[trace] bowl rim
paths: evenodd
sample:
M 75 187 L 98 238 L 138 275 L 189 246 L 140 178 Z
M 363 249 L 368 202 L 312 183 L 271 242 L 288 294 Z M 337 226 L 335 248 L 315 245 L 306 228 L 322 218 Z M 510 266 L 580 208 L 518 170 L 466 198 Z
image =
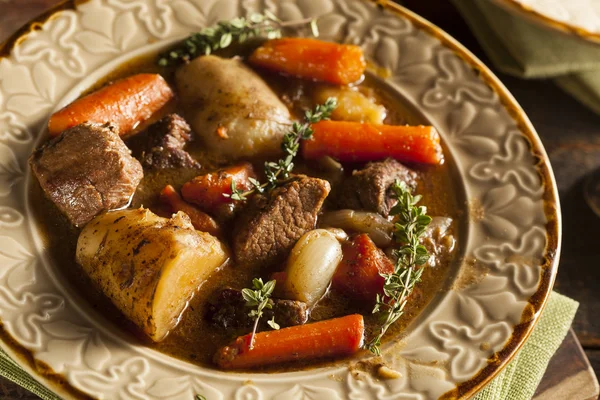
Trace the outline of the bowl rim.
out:
M 495 4 L 512 13 L 517 14 L 538 25 L 551 30 L 570 37 L 577 37 L 591 43 L 600 45 L 600 32 L 594 32 L 568 22 L 560 21 L 537 11 L 517 0 L 493 0 Z
M 515 356 L 524 344 L 538 321 L 551 293 L 557 273 L 561 249 L 562 235 L 562 218 L 557 186 L 549 158 L 537 133 L 531 122 L 518 102 L 496 75 L 476 56 L 455 38 L 423 17 L 390 0 L 361 0 L 373 3 L 390 11 L 396 15 L 409 19 L 414 25 L 437 39 L 478 73 L 488 86 L 499 96 L 500 102 L 517 124 L 518 128 L 530 143 L 530 153 L 535 157 L 537 169 L 542 178 L 544 211 L 548 221 L 546 225 L 548 243 L 543 256 L 542 271 L 539 285 L 535 293 L 528 298 L 533 311 L 525 309 L 520 323 L 514 326 L 510 339 L 504 347 L 489 358 L 486 366 L 470 379 L 461 383 L 454 389 L 442 395 L 441 399 L 467 399 L 473 396 L 494 378 Z M 57 4 L 25 24 L 0 44 L 0 60 L 5 57 L 26 38 L 29 33 L 39 28 L 56 14 L 65 10 L 72 10 L 91 0 L 60 0 Z M 529 15 L 534 14 L 536 19 L 552 22 L 553 27 L 566 33 L 575 33 L 587 39 L 589 37 L 600 44 L 600 34 L 595 34 L 551 19 L 531 10 L 514 0 L 493 0 L 508 6 L 520 8 Z M 83 394 L 62 379 L 55 380 L 38 373 L 27 362 L 18 364 L 37 381 L 59 394 Z M 2 329 L 0 340 L 7 344 L 11 356 L 30 357 L 29 352 L 19 345 Z

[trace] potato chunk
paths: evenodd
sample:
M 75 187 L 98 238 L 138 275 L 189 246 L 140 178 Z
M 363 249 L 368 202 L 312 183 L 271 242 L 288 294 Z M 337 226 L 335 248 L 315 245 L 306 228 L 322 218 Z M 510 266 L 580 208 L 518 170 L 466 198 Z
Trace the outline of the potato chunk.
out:
M 228 252 L 221 242 L 210 234 L 196 231 L 185 213 L 179 212 L 170 219 L 159 217 L 147 209 L 139 208 L 105 213 L 92 220 L 82 231 L 78 239 L 76 259 L 93 281 L 119 309 L 155 342 L 161 341 L 176 325 L 189 300 L 212 273 L 225 263 L 228 258 Z
M 334 120 L 362 122 L 377 124 L 383 124 L 386 117 L 387 112 L 384 106 L 377 104 L 374 100 L 355 88 L 328 86 L 323 86 L 315 90 L 313 97 L 316 103 L 323 103 L 330 97 L 337 98 L 338 106 L 334 111 L 330 117 Z
M 176 83 L 186 117 L 193 129 L 203 140 L 213 153 L 224 156 L 236 158 L 263 155 L 272 155 L 280 152 L 280 145 L 284 134 L 291 124 L 289 111 L 277 96 L 259 76 L 238 59 L 225 59 L 214 56 L 202 56 L 179 68 L 176 73 Z

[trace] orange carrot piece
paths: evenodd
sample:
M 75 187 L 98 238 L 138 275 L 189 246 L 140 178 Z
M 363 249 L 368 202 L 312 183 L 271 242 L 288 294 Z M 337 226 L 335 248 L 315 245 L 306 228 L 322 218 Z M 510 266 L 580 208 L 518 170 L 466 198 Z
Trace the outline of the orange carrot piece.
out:
M 285 285 L 284 284 L 287 279 L 287 272 L 283 271 L 279 271 L 271 274 L 270 280 L 275 280 L 276 282 L 274 293 L 273 293 L 275 297 L 285 298 L 286 293 L 284 289 L 283 289 Z
M 339 357 L 351 355 L 360 349 L 362 345 L 364 332 L 364 321 L 362 315 L 354 314 L 343 317 L 271 331 L 261 332 L 255 335 L 253 350 L 249 349 L 251 334 L 239 337 L 229 345 L 222 348 L 215 354 L 214 361 L 222 369 L 244 369 L 263 366 L 292 361 Z
M 287 280 L 287 273 L 284 271 L 277 271 L 279 272 L 274 272 L 271 276 L 270 280 L 274 280 L 279 284 L 281 285 L 282 284 Z
M 332 281 L 332 288 L 351 296 L 369 305 L 375 304 L 377 294 L 383 294 L 384 279 L 379 273 L 392 273 L 394 270 L 394 264 L 385 255 L 382 250 L 377 247 L 367 234 L 361 234 L 356 236 L 349 241 L 344 243 L 342 247 L 343 253 L 343 257 L 335 272 Z
M 219 226 L 214 219 L 207 214 L 201 211 L 194 206 L 184 201 L 172 185 L 168 185 L 160 192 L 160 197 L 161 201 L 169 205 L 173 212 L 182 211 L 188 215 L 195 229 L 200 231 L 207 232 L 216 236 L 220 235 L 221 231 Z
M 303 157 L 310 159 L 317 159 L 327 155 L 344 162 L 366 162 L 391 157 L 400 161 L 433 164 L 441 164 L 443 160 L 442 148 L 440 142 L 440 137 L 436 129 L 431 126 L 395 126 L 343 121 L 321 121 L 312 125 L 314 132 L 313 139 L 305 141 L 303 145 Z
M 117 128 L 122 137 L 134 129 L 137 125 L 150 117 L 167 103 L 174 95 L 171 89 L 164 79 L 159 74 L 138 74 L 117 81 L 73 102 L 52 115 L 48 124 L 49 135 L 55 136 L 67 129 L 85 122 L 104 124 L 109 122 Z
M 237 189 L 244 191 L 250 189 L 251 185 L 248 178 L 256 178 L 252 165 L 249 163 L 242 163 L 228 168 L 196 177 L 189 182 L 183 185 L 181 192 L 184 199 L 199 206 L 203 209 L 210 212 L 214 210 L 221 205 L 227 203 L 233 201 L 223 195 L 226 194 L 231 195 L 231 182 L 235 181 Z
M 346 85 L 360 80 L 366 68 L 366 62 L 361 48 L 354 45 L 339 44 L 308 38 L 284 38 L 269 41 L 255 50 L 248 60 L 251 64 L 274 71 L 309 79 L 328 82 L 333 84 Z

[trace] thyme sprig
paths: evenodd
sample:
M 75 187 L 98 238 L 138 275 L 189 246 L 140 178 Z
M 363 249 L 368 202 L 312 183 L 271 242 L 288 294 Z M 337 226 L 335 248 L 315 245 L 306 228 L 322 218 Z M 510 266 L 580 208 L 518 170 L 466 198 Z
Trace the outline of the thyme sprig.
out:
M 161 54 L 158 60 L 158 65 L 163 67 L 176 65 L 188 62 L 197 56 L 210 54 L 215 51 L 229 47 L 233 42 L 242 43 L 251 38 L 258 37 L 265 37 L 269 39 L 281 38 L 283 28 L 286 28 L 310 24 L 313 35 L 317 37 L 319 33 L 315 18 L 310 18 L 294 21 L 282 21 L 269 11 L 265 11 L 264 14 L 253 14 L 248 18 L 241 17 L 226 21 L 220 21 L 215 25 L 205 28 L 198 32 L 191 35 L 169 50 Z
M 282 182 L 288 179 L 294 167 L 293 161 L 297 154 L 300 148 L 300 142 L 304 140 L 310 140 L 314 132 L 312 128 L 312 124 L 329 119 L 332 113 L 337 106 L 337 100 L 334 98 L 329 98 L 322 104 L 318 105 L 312 110 L 306 110 L 303 123 L 294 122 L 291 128 L 284 136 L 282 142 L 281 147 L 286 156 L 276 162 L 265 162 L 265 173 L 267 182 L 261 184 L 257 179 L 248 178 L 253 188 L 244 192 L 236 188 L 235 180 L 232 180 L 231 187 L 231 194 L 224 194 L 225 197 L 229 197 L 234 200 L 241 201 L 246 200 L 249 195 L 256 192 L 261 193 L 276 188 Z
M 380 355 L 381 340 L 390 326 L 402 316 L 409 297 L 415 286 L 421 279 L 423 268 L 419 267 L 429 261 L 429 255 L 425 247 L 420 243 L 420 239 L 432 219 L 427 214 L 426 206 L 416 206 L 421 199 L 420 195 L 413 196 L 404 182 L 396 181 L 391 188 L 398 202 L 389 212 L 397 218 L 394 227 L 394 236 L 396 241 L 401 244 L 399 249 L 394 250 L 394 255 L 397 259 L 393 273 L 380 275 L 385 279 L 383 295 L 377 294 L 376 303 L 373 309 L 373 313 L 382 313 L 383 322 L 378 333 L 365 347 L 376 355 Z
M 253 308 L 247 315 L 255 320 L 251 336 L 249 348 L 251 350 L 253 349 L 254 339 L 260 318 L 262 317 L 264 309 L 272 309 L 273 305 L 273 302 L 270 298 L 274 290 L 276 283 L 275 279 L 264 283 L 261 278 L 256 278 L 252 280 L 253 288 L 246 288 L 242 290 L 242 296 L 246 302 L 246 306 Z M 276 330 L 280 329 L 280 326 L 275 322 L 274 317 L 266 323 L 272 328 Z

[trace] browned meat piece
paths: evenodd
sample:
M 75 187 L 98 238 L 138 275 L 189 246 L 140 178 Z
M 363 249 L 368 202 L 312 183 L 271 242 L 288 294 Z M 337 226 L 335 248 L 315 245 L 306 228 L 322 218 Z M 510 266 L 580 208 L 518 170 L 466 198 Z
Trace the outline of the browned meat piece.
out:
M 45 193 L 75 226 L 82 226 L 102 211 L 114 209 L 127 205 L 143 176 L 143 171 L 139 162 L 131 156 L 130 151 L 115 131 L 107 126 L 83 124 L 67 130 L 35 151 L 29 160 L 32 169 Z
M 250 329 L 255 321 L 248 316 L 250 309 L 245 306 L 245 301 L 240 290 L 229 288 L 224 288 L 208 306 L 206 311 L 205 318 L 217 326 L 227 329 Z M 260 330 L 269 329 L 267 321 L 274 317 L 276 321 L 282 328 L 306 323 L 308 316 L 307 306 L 305 302 L 280 299 L 273 299 L 273 309 L 265 309 L 259 325 Z
M 285 327 L 297 325 L 301 325 L 307 322 L 308 318 L 308 309 L 307 304 L 301 301 L 282 299 L 273 299 L 274 303 L 272 310 L 265 310 L 264 314 L 265 318 L 265 322 L 269 320 L 274 316 L 276 321 L 281 327 Z
M 251 198 L 247 207 L 241 215 L 237 222 L 233 246 L 235 256 L 238 263 L 244 266 L 271 265 L 287 256 L 298 239 L 307 232 L 315 228 L 318 213 L 330 191 L 330 186 L 327 181 L 300 175 L 266 195 L 256 195 Z
M 368 163 L 363 169 L 359 170 L 353 171 L 352 176 L 344 181 L 340 191 L 336 195 L 337 203 L 340 208 L 344 208 L 377 212 L 386 217 L 389 215 L 390 210 L 397 201 L 390 197 L 389 188 L 396 179 L 405 182 L 409 187 L 416 188 L 416 173 L 403 165 L 394 159 L 389 158 L 382 161 Z
M 140 161 L 143 167 L 151 169 L 182 168 L 191 168 L 200 169 L 200 164 L 189 155 L 183 148 L 191 138 L 191 129 L 185 120 L 177 114 L 174 113 L 167 116 L 150 126 L 144 133 L 135 136 L 132 140 L 134 144 L 132 147 L 136 149 L 134 154 Z
M 422 243 L 428 251 L 430 256 L 427 265 L 431 267 L 436 267 L 447 261 L 455 248 L 455 238 L 452 232 L 452 218 L 446 217 L 433 217 L 432 221 L 427 227 L 421 238 Z

